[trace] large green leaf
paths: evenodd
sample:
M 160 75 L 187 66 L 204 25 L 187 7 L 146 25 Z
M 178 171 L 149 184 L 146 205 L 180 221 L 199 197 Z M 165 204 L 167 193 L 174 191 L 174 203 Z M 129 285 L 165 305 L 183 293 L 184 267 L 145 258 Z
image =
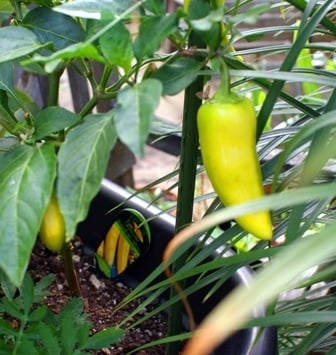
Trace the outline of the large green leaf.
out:
M 91 59 L 105 63 L 106 61 L 104 57 L 100 55 L 97 49 L 94 45 L 84 42 L 78 42 L 65 48 L 58 51 L 47 57 L 40 55 L 36 54 L 30 59 L 26 60 L 21 64 L 28 65 L 36 63 L 46 63 L 45 70 L 49 73 L 53 72 L 63 60 L 72 59 L 76 59 L 80 58 Z
M 11 61 L 32 53 L 38 50 L 44 46 L 39 41 L 36 35 L 31 31 L 25 28 L 21 27 L 4 27 L 0 29 L 0 63 Z
M 175 31 L 176 31 L 178 23 L 178 18 L 177 13 L 173 13 L 164 17 L 160 16 L 145 17 L 142 21 L 140 25 L 139 35 L 134 42 L 134 51 L 135 55 L 139 60 L 147 56 L 151 56 L 160 46 L 163 40 Z
M 0 244 L 0 266 L 15 285 L 20 285 L 24 275 L 29 259 L 41 222 L 43 214 L 50 198 L 56 173 L 56 158 L 54 147 L 47 144 L 38 147 L 26 146 L 19 146 L 7 152 L 0 154 L 0 229 L 1 233 Z
M 144 146 L 149 133 L 152 120 L 154 116 L 154 112 L 159 102 L 162 90 L 161 84 L 158 80 L 148 79 L 132 87 L 129 87 L 119 92 L 117 99 L 117 105 L 115 109 L 115 123 L 119 138 L 129 147 L 132 152 L 138 156 L 143 156 L 144 152 Z
M 199 73 L 199 71 L 203 64 L 195 59 L 182 57 L 171 63 L 164 65 L 157 70 L 151 77 L 160 80 L 163 86 L 163 95 L 174 95 L 178 93 L 192 83 L 196 78 Z
M 14 86 L 14 82 L 13 77 L 14 77 L 13 72 L 14 74 L 13 64 L 11 63 L 3 63 L 1 64 L 0 65 L 0 89 L 7 90 L 12 90 Z
M 133 4 L 133 0 L 122 0 L 124 1 L 116 0 L 77 0 L 74 2 L 67 2 L 53 9 L 55 10 L 71 16 L 84 18 L 101 19 L 104 15 L 104 18 L 113 18 L 118 15 L 127 10 Z
M 84 39 L 84 32 L 81 26 L 73 18 L 51 10 L 50 8 L 40 7 L 29 11 L 23 20 L 22 24 L 33 31 L 42 43 L 52 42 L 55 49 L 58 50 L 62 49 L 69 45 L 76 43 Z
M 117 137 L 112 118 L 112 112 L 102 114 L 93 114 L 88 116 L 77 126 L 71 129 L 67 134 L 65 142 L 61 147 L 58 154 L 59 164 L 58 169 L 57 192 L 61 208 L 65 221 L 66 226 L 67 240 L 70 240 L 74 236 L 76 229 L 78 223 L 85 219 L 91 201 L 98 191 L 107 166 L 110 152 L 116 141 Z
M 55 107 L 48 107 L 43 110 L 39 111 L 34 120 L 35 128 L 34 139 L 38 140 L 46 136 L 71 126 L 78 122 L 80 118 L 79 116 L 61 107 Z
M 132 43 L 132 39 L 130 33 L 126 28 L 123 23 L 119 22 L 108 31 L 101 36 L 99 40 L 102 52 L 109 62 L 110 64 L 122 67 L 127 73 L 131 70 L 131 64 L 133 57 Z

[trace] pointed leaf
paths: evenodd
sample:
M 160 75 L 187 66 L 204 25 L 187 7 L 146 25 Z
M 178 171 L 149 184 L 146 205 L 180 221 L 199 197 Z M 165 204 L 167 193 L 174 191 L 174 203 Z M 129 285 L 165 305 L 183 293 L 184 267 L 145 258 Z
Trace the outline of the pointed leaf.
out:
M 75 124 L 79 121 L 80 117 L 72 112 L 60 107 L 48 107 L 43 110 L 39 111 L 34 120 L 35 128 L 34 139 L 38 140 L 48 135 L 66 128 Z
M 99 42 L 101 47 L 101 51 L 110 63 L 110 64 L 122 67 L 127 73 L 131 70 L 131 63 L 133 58 L 132 41 L 130 33 L 126 28 L 123 23 L 119 22 L 108 31 L 103 34 L 100 38 Z
M 101 19 L 103 13 L 105 18 L 109 17 L 113 18 L 117 15 L 119 15 L 133 5 L 133 0 L 122 0 L 124 1 L 116 0 L 77 0 L 74 2 L 68 2 L 61 5 L 53 9 L 55 10 L 74 17 L 78 17 L 96 19 Z
M 81 58 L 92 59 L 104 63 L 106 62 L 105 58 L 100 54 L 95 46 L 91 44 L 83 42 L 72 44 L 63 49 L 56 52 L 49 56 L 44 56 L 37 54 L 31 58 L 22 62 L 21 65 L 30 65 L 36 63 L 46 63 L 45 70 L 49 73 L 53 72 L 63 60 Z
M 61 354 L 61 348 L 58 341 L 57 334 L 55 334 L 55 328 L 52 326 L 43 322 L 39 322 L 36 328 L 36 332 L 40 335 L 41 339 L 42 344 L 43 343 L 44 347 L 48 354 L 53 354 L 57 355 Z
M 24 354 L 35 355 L 39 355 L 41 354 L 34 344 L 33 340 L 27 339 L 29 338 L 22 337 L 21 343 L 16 351 L 17 354 Z
M 28 12 L 22 22 L 22 24 L 33 31 L 41 42 L 42 43 L 52 42 L 55 49 L 58 50 L 62 49 L 69 45 L 76 43 L 84 39 L 84 32 L 81 26 L 73 18 L 54 11 L 51 9 L 44 7 L 38 7 Z
M 13 63 L 3 63 L 1 64 L 0 65 L 0 89 L 6 90 L 10 89 L 11 91 L 14 87 L 14 68 Z
M 56 158 L 54 147 L 48 144 L 45 144 L 37 147 L 25 146 L 20 146 L 4 153 L 0 153 L 0 228 L 2 235 L 0 239 L 0 249 L 1 255 L 0 262 L 0 266 L 11 281 L 18 286 L 21 284 L 38 231 L 41 224 L 42 218 L 50 198 L 56 173 Z
M 161 84 L 158 80 L 148 79 L 139 84 L 125 89 L 120 92 L 117 99 L 117 106 L 115 110 L 115 123 L 119 138 L 138 156 L 143 156 L 144 152 L 144 146 L 148 136 L 155 109 L 156 109 L 160 99 L 162 88 Z
M 32 306 L 34 297 L 34 284 L 32 279 L 30 275 L 26 274 L 20 289 L 20 295 L 22 298 L 23 304 L 22 304 L 24 312 L 27 316 Z
M 175 62 L 164 65 L 151 75 L 151 78 L 154 78 L 160 80 L 163 86 L 163 95 L 174 95 L 178 93 L 184 89 L 192 83 L 196 79 L 200 69 L 203 64 L 195 59 L 181 57 L 183 58 L 178 58 Z
M 147 10 L 157 15 L 162 15 L 165 13 L 166 9 L 165 2 L 164 2 L 161 0 L 147 0 L 142 6 Z
M 177 13 L 173 13 L 166 16 L 159 16 L 145 17 L 140 25 L 140 29 L 139 34 L 134 43 L 134 52 L 137 59 L 141 59 L 147 56 L 151 56 L 160 46 L 163 40 L 173 33 L 177 28 L 178 21 L 178 17 Z
M 87 349 L 99 349 L 110 346 L 110 345 L 118 342 L 126 333 L 126 331 L 120 328 L 116 327 L 111 327 L 94 334 L 87 343 L 84 348 Z
M 39 41 L 36 35 L 31 31 L 25 28 L 21 27 L 4 27 L 0 29 L 0 63 L 11 61 L 32 53 L 38 50 L 44 46 Z
M 40 305 L 29 314 L 29 321 L 32 322 L 39 322 L 44 318 L 47 316 L 49 310 L 47 306 L 43 304 L 41 305 Z
M 106 169 L 110 153 L 116 141 L 117 137 L 112 118 L 112 112 L 104 114 L 93 114 L 86 117 L 80 124 L 69 131 L 64 142 L 59 151 L 59 168 L 57 184 L 57 192 L 59 201 L 66 225 L 67 240 L 69 240 L 74 236 L 76 229 L 78 223 L 85 219 L 91 201 L 98 191 Z

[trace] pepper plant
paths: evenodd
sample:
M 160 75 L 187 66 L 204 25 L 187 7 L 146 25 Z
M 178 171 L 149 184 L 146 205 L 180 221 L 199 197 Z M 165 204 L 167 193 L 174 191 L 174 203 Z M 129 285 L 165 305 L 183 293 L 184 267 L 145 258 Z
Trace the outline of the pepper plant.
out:
M 195 354 L 208 352 L 239 327 L 275 325 L 280 329 L 282 349 L 290 348 L 298 353 L 322 347 L 329 350 L 334 340 L 320 342 L 321 334 L 333 334 L 335 296 L 320 299 L 315 303 L 303 293 L 302 302 L 278 302 L 281 292 L 301 286 L 306 288 L 319 281 L 324 281 L 328 290 L 335 271 L 331 262 L 303 281 L 298 278 L 308 269 L 332 259 L 336 249 L 332 240 L 335 229 L 333 206 L 333 175 L 320 172 L 335 155 L 335 75 L 333 71 L 303 65 L 303 56 L 319 50 L 331 59 L 335 45 L 324 37 L 335 39 L 336 29 L 333 20 L 335 0 L 313 1 L 290 0 L 273 5 L 285 18 L 292 10 L 300 14 L 300 23 L 292 22 L 287 25 L 258 28 L 258 16 L 271 10 L 270 4 L 225 3 L 217 0 L 190 0 L 168 14 L 164 0 L 110 0 L 74 1 L 40 0 L 31 1 L 3 0 L 1 6 L 0 55 L 0 268 L 13 285 L 20 286 L 24 277 L 30 256 L 52 196 L 57 200 L 64 224 L 62 251 L 70 285 L 74 294 L 81 294 L 71 263 L 70 248 L 78 223 L 85 219 L 91 202 L 98 191 L 107 166 L 110 153 L 119 138 L 136 156 L 142 156 L 160 98 L 185 91 L 176 222 L 177 235 L 164 255 L 164 264 L 129 296 L 125 302 L 149 292 L 159 295 L 177 281 L 169 279 L 155 286 L 150 282 L 164 269 L 177 280 L 187 295 L 203 285 L 213 284 L 214 291 L 241 266 L 257 262 L 260 272 L 249 290 L 239 289 L 201 325 L 199 337 L 192 338 L 185 353 Z M 225 83 L 233 91 L 253 99 L 258 111 L 255 134 L 258 141 L 258 152 L 265 189 L 272 195 L 231 207 L 224 207 L 216 198 L 200 221 L 192 223 L 196 174 L 203 170 L 199 147 L 196 116 L 203 99 L 207 99 L 207 86 L 213 87 L 222 71 L 218 64 L 218 57 L 229 71 L 230 80 Z M 89 85 L 91 94 L 83 105 L 73 112 L 59 105 L 60 83 L 63 73 L 74 71 Z M 274 230 L 272 242 L 257 240 L 233 221 L 244 215 L 272 209 Z M 174 342 L 191 336 L 180 332 L 182 304 L 177 302 L 181 293 L 172 288 L 171 297 L 165 304 L 170 310 L 170 332 L 172 345 L 168 345 L 168 353 L 177 354 Z M 33 93 L 20 90 L 15 74 L 19 70 L 46 79 L 46 103 L 38 106 Z M 262 56 L 282 53 L 280 66 L 276 69 L 264 69 L 249 61 L 249 56 L 256 53 Z M 270 47 L 258 42 L 267 33 L 290 32 L 292 43 Z M 190 250 L 191 243 L 181 243 L 203 235 L 203 240 L 214 234 L 216 238 L 199 250 Z M 208 257 L 220 247 L 237 249 L 239 253 L 209 262 Z M 250 311 L 261 304 L 269 304 L 268 316 L 248 321 Z M 96 108 L 101 101 L 115 102 L 114 107 L 103 113 L 97 113 Z M 254 43 L 253 49 L 237 50 L 233 48 L 245 39 Z M 192 276 L 200 278 L 197 287 L 187 286 L 182 281 Z M 306 89 L 298 93 L 291 92 L 293 80 Z M 256 23 L 256 29 L 245 31 L 242 25 Z M 316 35 L 322 36 L 321 43 L 308 43 Z M 168 41 L 173 50 L 162 51 L 162 44 Z M 269 129 L 270 117 L 274 127 L 283 118 L 283 123 L 275 129 Z M 224 222 L 230 222 L 224 231 L 215 227 Z M 102 68 L 100 76 L 93 70 L 97 63 Z M 138 312 L 140 308 L 125 319 L 125 324 Z M 241 164 L 241 174 L 249 174 Z M 298 258 L 304 250 L 304 258 Z

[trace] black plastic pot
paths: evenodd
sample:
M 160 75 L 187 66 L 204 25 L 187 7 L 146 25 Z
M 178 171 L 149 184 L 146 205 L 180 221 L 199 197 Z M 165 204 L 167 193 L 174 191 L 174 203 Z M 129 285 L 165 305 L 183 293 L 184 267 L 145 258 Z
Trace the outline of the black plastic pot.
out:
M 127 199 L 130 199 L 121 208 L 133 208 L 138 210 L 147 218 L 151 217 L 159 214 L 160 210 L 153 206 L 148 206 L 149 203 L 137 197 L 130 198 L 130 193 L 121 187 L 105 179 L 102 184 L 100 192 L 92 202 L 88 216 L 86 220 L 80 224 L 77 232 L 85 244 L 92 249 L 96 249 L 107 232 L 118 209 L 108 213 L 111 209 Z M 140 282 L 162 261 L 162 255 L 165 247 L 174 234 L 174 230 L 175 218 L 167 214 L 161 214 L 160 216 L 150 221 L 149 224 L 151 230 L 152 240 L 148 254 L 133 268 L 131 267 L 127 272 L 130 279 Z M 258 329 L 253 328 L 239 331 L 219 347 L 214 354 L 217 355 L 227 354 L 232 355 L 273 355 L 277 354 L 277 337 L 276 330 L 272 328 L 266 328 L 258 339 L 256 347 L 254 346 L 258 333 Z M 242 267 L 225 283 L 223 287 L 219 290 L 204 303 L 202 300 L 208 289 L 201 290 L 188 298 L 194 312 L 196 321 L 200 322 L 210 310 L 232 290 L 238 285 L 243 284 L 247 285 L 252 279 L 253 275 L 250 267 Z M 255 311 L 255 315 L 259 316 L 263 314 L 263 310 L 259 309 Z

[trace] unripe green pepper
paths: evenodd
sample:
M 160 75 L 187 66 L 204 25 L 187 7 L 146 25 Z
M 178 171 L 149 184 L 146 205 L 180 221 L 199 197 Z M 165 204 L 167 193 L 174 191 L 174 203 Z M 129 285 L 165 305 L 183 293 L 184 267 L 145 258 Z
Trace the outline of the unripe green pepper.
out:
M 58 252 L 63 248 L 65 241 L 65 225 L 64 221 L 58 202 L 56 195 L 53 193 L 50 201 L 44 215 L 40 229 L 40 238 L 43 244 L 50 250 L 54 252 Z
M 204 166 L 214 189 L 225 206 L 232 206 L 259 198 L 265 194 L 263 189 L 261 171 L 256 150 L 256 115 L 253 104 L 246 97 L 239 97 L 231 93 L 226 96 L 219 93 L 203 104 L 198 110 L 197 119 L 201 152 Z M 239 225 L 248 232 L 261 239 L 268 240 L 272 238 L 272 223 L 269 211 L 262 211 L 238 217 L 236 220 Z

